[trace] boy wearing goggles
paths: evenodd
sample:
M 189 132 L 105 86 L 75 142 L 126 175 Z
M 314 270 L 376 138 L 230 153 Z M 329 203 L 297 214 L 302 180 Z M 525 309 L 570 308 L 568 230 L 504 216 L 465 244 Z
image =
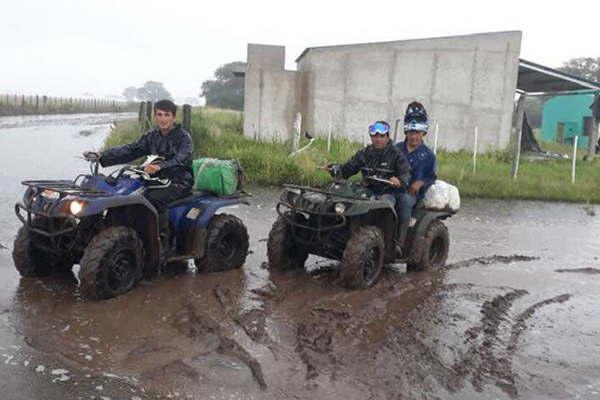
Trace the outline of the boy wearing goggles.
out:
M 366 181 L 367 188 L 371 190 L 377 198 L 389 201 L 394 207 L 402 224 L 401 216 L 405 214 L 403 196 L 407 196 L 405 187 L 410 177 L 410 167 L 405 157 L 393 144 L 389 136 L 390 126 L 386 121 L 377 121 L 368 127 L 371 140 L 371 144 L 360 150 L 348 161 L 340 167 L 341 175 L 346 179 L 360 172 L 365 176 L 374 174 L 368 170 L 378 170 L 376 175 L 390 181 L 391 185 L 379 182 Z M 397 243 L 397 251 L 401 253 L 401 246 L 404 241 L 402 237 Z M 410 208 L 407 213 L 410 220 Z

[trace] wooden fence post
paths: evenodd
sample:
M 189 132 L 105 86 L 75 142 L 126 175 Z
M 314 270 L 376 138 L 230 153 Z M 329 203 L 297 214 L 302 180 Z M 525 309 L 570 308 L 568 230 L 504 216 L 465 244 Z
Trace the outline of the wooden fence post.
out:
M 153 105 L 151 101 L 147 101 L 146 104 L 146 119 L 145 124 L 147 124 L 147 128 L 148 130 L 152 128 L 152 119 Z
M 513 130 L 515 139 L 513 161 L 511 171 L 511 177 L 516 180 L 517 177 L 519 164 L 520 160 L 521 148 L 522 133 L 522 129 L 524 114 L 524 109 L 526 94 L 520 94 L 515 112 Z
M 588 139 L 588 149 L 586 154 L 583 159 L 586 161 L 592 161 L 596 154 L 596 148 L 599 136 L 599 124 L 597 120 L 592 116 L 591 120 L 592 120 L 590 136 L 589 134 Z
M 182 123 L 183 129 L 189 132 L 190 132 L 191 124 L 191 111 L 192 107 L 188 104 L 184 104 L 183 107 L 183 118 Z
M 139 105 L 138 119 L 138 123 L 141 125 L 144 121 L 145 109 L 145 102 L 141 101 Z

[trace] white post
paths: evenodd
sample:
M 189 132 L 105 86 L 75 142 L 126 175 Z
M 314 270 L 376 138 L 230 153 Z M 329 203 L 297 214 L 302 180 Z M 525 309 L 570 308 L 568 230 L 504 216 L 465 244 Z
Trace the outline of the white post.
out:
M 521 128 L 518 132 L 518 136 L 517 141 L 519 144 L 518 146 L 514 164 L 514 168 L 513 179 L 517 179 L 518 172 L 520 161 L 521 148 L 520 144 L 522 139 L 522 130 Z
M 575 136 L 574 139 L 572 162 L 572 181 L 573 185 L 575 182 L 576 166 L 576 162 L 578 143 L 578 136 Z
M 330 153 L 331 145 L 332 127 L 332 117 L 330 113 L 329 118 L 328 130 L 327 147 L 327 153 Z
M 301 113 L 297 113 L 294 125 L 294 133 L 292 145 L 292 153 L 294 153 L 298 150 L 301 134 L 301 125 L 302 117 Z
M 475 126 L 474 137 L 473 157 L 473 175 L 477 174 L 476 173 L 476 161 L 477 157 L 478 137 L 478 126 Z
M 433 152 L 435 156 L 437 153 L 438 134 L 439 132 L 439 125 L 436 121 L 435 128 L 434 137 Z

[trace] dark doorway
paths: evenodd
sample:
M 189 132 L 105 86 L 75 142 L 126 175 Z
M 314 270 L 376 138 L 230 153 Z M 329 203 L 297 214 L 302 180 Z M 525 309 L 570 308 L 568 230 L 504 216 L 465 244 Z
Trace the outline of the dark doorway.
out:
M 556 132 L 557 133 L 556 138 L 557 142 L 562 143 L 564 143 L 564 127 L 565 129 L 564 123 L 557 123 L 557 127 Z

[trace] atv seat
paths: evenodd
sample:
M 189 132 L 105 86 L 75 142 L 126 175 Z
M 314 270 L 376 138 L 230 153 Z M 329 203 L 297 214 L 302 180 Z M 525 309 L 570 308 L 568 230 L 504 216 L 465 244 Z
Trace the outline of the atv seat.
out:
M 204 196 L 209 195 L 212 193 L 205 191 L 200 191 L 194 190 L 190 195 L 180 199 L 176 200 L 168 205 L 169 209 L 186 203 L 200 196 Z

